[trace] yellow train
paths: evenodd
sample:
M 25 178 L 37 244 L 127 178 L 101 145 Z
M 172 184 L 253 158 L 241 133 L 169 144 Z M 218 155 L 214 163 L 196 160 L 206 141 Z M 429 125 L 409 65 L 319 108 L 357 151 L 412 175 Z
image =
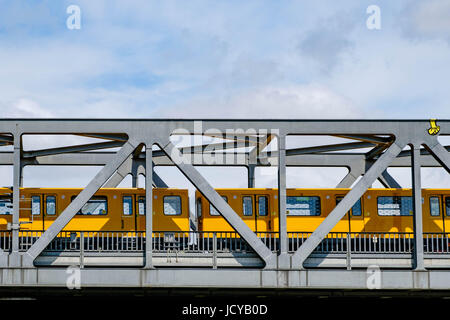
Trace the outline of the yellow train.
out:
M 62 231 L 145 231 L 145 189 L 105 188 L 99 190 L 82 208 Z M 20 192 L 20 216 L 21 230 L 46 230 L 80 192 L 83 189 L 49 188 L 22 188 Z M 189 231 L 189 213 L 188 190 L 180 189 L 163 189 L 155 188 L 153 192 L 153 230 L 158 231 Z M 12 190 L 7 188 L 0 188 L 0 230 L 5 230 L 12 221 Z
M 62 231 L 145 231 L 145 189 L 127 188 L 105 188 L 99 190 Z M 413 226 L 411 189 L 369 189 L 338 224 L 333 228 L 332 232 L 413 232 Z M 350 189 L 287 189 L 287 232 L 313 232 Z M 218 192 L 253 231 L 260 232 L 277 232 L 279 227 L 277 189 L 217 189 Z M 53 188 L 21 188 L 20 193 L 20 214 L 21 230 L 45 230 L 83 189 Z M 153 231 L 189 231 L 190 226 L 188 189 L 177 189 L 154 188 L 153 193 Z M 423 232 L 431 233 L 448 232 L 450 228 L 450 189 L 423 189 L 422 193 L 423 213 Z M 195 197 L 195 205 L 198 231 L 233 231 L 232 227 L 217 212 L 197 190 Z M 0 188 L 0 230 L 7 230 L 12 220 L 12 190 L 8 188 Z
M 369 189 L 365 193 L 345 216 L 338 223 L 330 232 L 413 232 L 413 204 L 411 194 L 411 189 Z M 287 189 L 287 232 L 313 232 L 336 206 L 339 201 L 348 193 L 350 189 Z M 218 189 L 216 190 L 252 230 L 258 232 L 279 232 L 279 226 L 277 189 Z M 450 231 L 450 189 L 422 189 L 423 231 L 429 233 Z M 198 218 L 198 230 L 203 231 L 233 231 L 231 227 L 217 212 L 200 193 L 196 191 L 196 210 Z

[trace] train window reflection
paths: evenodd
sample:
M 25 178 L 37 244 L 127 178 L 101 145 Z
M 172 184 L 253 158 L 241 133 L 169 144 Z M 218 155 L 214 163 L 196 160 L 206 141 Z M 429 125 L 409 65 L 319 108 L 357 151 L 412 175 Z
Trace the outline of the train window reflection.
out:
M 138 214 L 141 215 L 145 215 L 146 211 L 146 198 L 141 196 L 141 197 L 138 198 Z
M 31 199 L 31 211 L 32 215 L 40 215 L 41 211 L 41 197 L 39 196 L 32 196 Z
M 320 197 L 316 196 L 288 196 L 286 205 L 287 215 L 292 216 L 320 216 L 321 212 L 320 201 Z
M 214 216 L 218 216 L 220 215 L 218 211 L 210 204 L 210 215 Z M 228 200 L 226 196 L 221 196 L 227 203 L 228 201 Z
M 268 212 L 268 198 L 265 196 L 259 196 L 258 199 L 258 215 L 261 216 L 267 216 Z
M 46 214 L 49 215 L 56 215 L 56 197 L 54 196 L 46 196 Z
M 437 197 L 430 197 L 430 215 L 433 216 L 440 216 L 440 211 L 439 198 Z
M 128 216 L 132 215 L 132 197 L 130 196 L 124 196 L 123 199 L 123 215 Z
M 13 206 L 12 203 L 12 197 L 8 196 L 0 196 L 0 215 L 12 215 Z
M 181 215 L 182 212 L 181 207 L 181 197 L 179 196 L 165 196 L 163 201 L 164 205 L 164 214 L 167 215 Z
M 243 215 L 246 216 L 252 216 L 253 214 L 253 200 L 251 196 L 245 196 L 241 199 L 243 199 Z
M 408 216 L 413 214 L 413 208 L 412 197 L 408 196 L 381 196 L 377 198 L 377 202 L 378 214 L 381 216 Z
M 87 202 L 81 209 L 77 214 L 78 215 L 106 215 L 107 213 L 107 197 L 105 196 L 96 196 L 94 197 L 93 197 L 89 200 Z M 74 197 L 73 196 L 72 201 L 76 198 Z

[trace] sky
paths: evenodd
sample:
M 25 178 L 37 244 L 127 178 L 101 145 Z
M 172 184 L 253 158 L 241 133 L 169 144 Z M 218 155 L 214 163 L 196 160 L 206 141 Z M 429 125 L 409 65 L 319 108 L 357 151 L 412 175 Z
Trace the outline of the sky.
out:
M 195 1 L 72 1 L 0 0 L 0 117 L 89 118 L 196 118 L 382 119 L 450 119 L 450 0 L 344 1 L 262 1 Z M 373 5 L 379 6 L 380 14 L 380 29 L 369 29 L 366 23 L 371 16 L 366 10 Z M 72 15 L 67 10 L 72 4 L 80 8 L 80 29 L 71 29 L 66 26 Z M 46 170 L 31 183 L 51 174 L 61 176 Z M 321 172 L 323 181 L 329 182 L 329 174 Z M 439 180 L 448 179 L 448 175 L 438 174 Z M 177 175 L 168 175 L 168 179 L 178 180 Z M 61 169 L 67 176 L 72 169 Z M 98 169 L 91 168 L 93 176 Z

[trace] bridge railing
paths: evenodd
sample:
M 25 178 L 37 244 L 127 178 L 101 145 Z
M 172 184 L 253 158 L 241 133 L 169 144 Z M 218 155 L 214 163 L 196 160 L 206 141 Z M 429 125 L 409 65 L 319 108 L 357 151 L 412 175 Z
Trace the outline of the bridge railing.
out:
M 11 231 L 0 231 L 0 249 L 7 252 L 11 249 Z
M 313 252 L 317 253 L 398 254 L 408 254 L 414 251 L 414 233 L 380 232 L 362 232 L 358 233 L 336 232 L 330 232 Z M 141 231 L 126 232 L 122 231 L 62 231 L 46 248 L 47 252 L 75 251 L 96 252 L 141 252 L 145 250 L 146 237 L 145 232 Z M 235 232 L 196 232 L 163 231 L 153 232 L 152 247 L 154 252 L 180 251 L 194 253 L 206 253 L 253 252 L 252 248 Z M 450 233 L 424 233 L 424 254 L 450 254 Z M 19 235 L 19 251 L 27 251 L 36 240 L 42 235 L 44 231 L 21 231 Z M 308 232 L 288 232 L 288 251 L 293 252 L 299 248 L 312 233 Z M 275 252 L 279 251 L 279 234 L 272 232 L 258 232 L 257 235 L 261 240 L 271 251 Z M 9 231 L 0 231 L 0 248 L 6 251 L 11 250 L 11 235 Z

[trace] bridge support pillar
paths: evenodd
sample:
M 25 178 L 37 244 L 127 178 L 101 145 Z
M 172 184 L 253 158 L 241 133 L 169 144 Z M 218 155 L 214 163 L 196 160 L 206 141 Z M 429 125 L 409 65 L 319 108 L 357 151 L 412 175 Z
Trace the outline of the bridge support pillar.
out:
M 420 158 L 420 144 L 411 145 L 411 160 L 412 178 L 412 182 L 413 210 L 414 214 L 413 218 L 414 230 L 414 240 L 413 263 L 413 268 L 416 270 L 424 270 L 424 247 L 423 236 L 422 201 L 421 187 Z
M 146 157 L 146 172 L 145 179 L 146 201 L 146 234 L 145 257 L 145 263 L 144 268 L 149 269 L 153 268 L 152 258 L 153 238 L 153 208 L 152 204 L 153 196 L 152 188 L 153 183 L 152 174 L 153 170 L 152 153 L 152 146 L 147 144 L 145 149 Z
M 279 229 L 280 251 L 278 259 L 278 268 L 284 270 L 290 269 L 291 267 L 290 257 L 288 253 L 287 220 L 286 203 L 286 137 L 284 134 L 280 134 L 278 138 L 278 146 L 279 150 L 278 155 L 278 196 L 279 218 Z

